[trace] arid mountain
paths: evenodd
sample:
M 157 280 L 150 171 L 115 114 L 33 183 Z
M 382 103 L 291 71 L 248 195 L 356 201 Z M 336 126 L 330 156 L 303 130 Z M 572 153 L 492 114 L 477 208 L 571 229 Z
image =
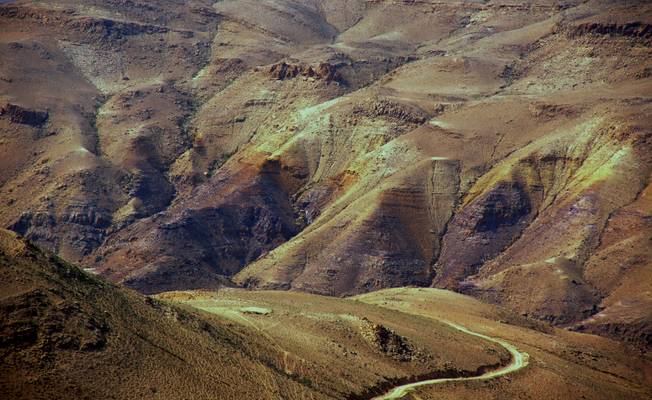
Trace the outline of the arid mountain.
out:
M 240 289 L 162 293 L 155 300 L 103 281 L 40 249 L 4 229 L 0 233 L 0 391 L 6 399 L 112 398 L 119 399 L 369 399 L 396 384 L 434 377 L 465 377 L 505 367 L 512 357 L 505 346 L 453 328 L 450 321 L 512 343 L 518 351 L 528 351 L 528 368 L 487 384 L 470 382 L 433 391 L 428 387 L 418 390 L 421 398 L 459 399 L 471 393 L 474 399 L 490 399 L 501 393 L 517 398 L 529 396 L 544 399 L 566 398 L 578 394 L 587 398 L 648 399 L 652 364 L 647 356 L 640 356 L 615 341 L 553 328 L 459 294 L 435 289 L 392 289 L 345 300 L 298 292 L 247 291 Z
M 652 166 L 652 4 L 644 1 L 559 1 L 230 0 L 18 1 L 0 5 L 0 224 L 110 280 L 149 294 L 172 290 L 211 289 L 236 285 L 260 289 L 291 289 L 341 297 L 407 285 L 452 289 L 562 327 L 604 335 L 647 348 L 652 344 L 652 243 L 650 173 Z

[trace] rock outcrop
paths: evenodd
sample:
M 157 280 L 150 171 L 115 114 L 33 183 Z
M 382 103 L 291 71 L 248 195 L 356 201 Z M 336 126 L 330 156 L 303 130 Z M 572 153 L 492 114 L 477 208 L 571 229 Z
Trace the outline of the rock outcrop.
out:
M 412 360 L 415 355 L 415 351 L 412 345 L 404 338 L 381 324 L 376 324 L 364 319 L 361 334 L 370 344 L 386 355 L 403 362 Z
M 21 124 L 29 125 L 33 127 L 40 127 L 44 125 L 48 119 L 49 115 L 48 111 L 39 111 L 25 108 L 15 104 L 8 103 L 0 108 L 0 117 L 9 119 L 11 122 Z
M 298 77 L 311 78 L 317 80 L 322 80 L 326 82 L 342 82 L 342 77 L 338 74 L 337 69 L 334 65 L 327 63 L 320 63 L 316 65 L 296 64 L 291 64 L 284 62 L 283 62 L 272 65 L 269 69 L 269 73 L 272 78 L 278 80 L 283 80 L 292 79 Z
M 621 36 L 648 41 L 652 39 L 652 24 L 637 22 L 632 22 L 630 23 L 621 24 L 611 23 L 583 23 L 573 28 L 569 33 L 571 37 L 575 37 L 585 35 L 598 35 Z

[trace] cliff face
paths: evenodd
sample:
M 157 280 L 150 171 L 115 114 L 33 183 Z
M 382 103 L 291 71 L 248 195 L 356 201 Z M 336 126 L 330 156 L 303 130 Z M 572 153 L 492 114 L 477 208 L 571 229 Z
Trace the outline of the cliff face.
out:
M 645 188 L 649 185 L 651 144 L 649 92 L 651 88 L 650 4 L 566 1 L 524 4 L 336 1 L 193 1 L 181 6 L 172 2 L 61 2 L 57 8 L 26 1 L 0 7 L 0 57 L 0 104 L 17 105 L 0 115 L 0 223 L 109 278 L 148 293 L 174 289 L 209 288 L 237 284 L 259 288 L 297 289 L 339 296 L 404 285 L 435 286 L 463 291 L 554 323 L 612 335 L 624 326 L 632 340 L 649 343 L 649 316 L 641 311 L 647 303 L 649 254 Z

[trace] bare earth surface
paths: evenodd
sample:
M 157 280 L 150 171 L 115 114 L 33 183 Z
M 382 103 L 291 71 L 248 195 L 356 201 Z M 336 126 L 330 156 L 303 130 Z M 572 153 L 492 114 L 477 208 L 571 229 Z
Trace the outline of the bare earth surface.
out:
M 370 399 L 408 388 L 407 399 L 646 399 L 651 397 L 652 281 L 652 2 L 640 0 L 18 0 L 0 3 L 0 229 L 0 353 L 0 390 L 11 398 L 203 398 Z M 529 354 L 528 366 L 513 370 L 519 354 Z
M 217 392 L 223 399 L 369 399 L 386 394 L 411 396 L 415 398 L 528 398 L 644 399 L 650 397 L 652 359 L 610 339 L 558 329 L 460 294 L 438 289 L 410 288 L 390 289 L 345 299 L 298 292 L 239 290 L 168 292 L 151 299 L 107 283 L 39 249 L 10 232 L 0 230 L 0 389 L 12 399 L 78 398 L 157 399 L 214 399 Z
M 295 357 L 316 360 L 331 368 L 332 373 L 316 380 L 353 380 L 347 384 L 358 388 L 343 398 L 368 400 L 379 396 L 405 394 L 405 398 L 438 399 L 465 399 L 522 398 L 551 399 L 567 398 L 614 399 L 630 398 L 643 399 L 649 396 L 652 379 L 652 360 L 614 341 L 591 335 L 568 332 L 512 313 L 504 309 L 482 303 L 470 297 L 444 290 L 419 288 L 400 288 L 379 291 L 346 299 L 338 299 L 297 292 L 224 290 L 216 292 L 199 291 L 162 293 L 158 298 L 190 305 L 213 314 L 223 315 L 239 325 L 254 326 L 287 351 L 291 361 Z M 373 341 L 357 341 L 366 337 L 364 327 L 369 325 L 365 319 L 387 328 L 409 342 L 415 349 L 435 355 L 435 359 L 424 364 L 419 357 L 403 357 L 401 352 Z M 249 306 L 264 309 L 265 313 L 248 313 L 241 311 Z M 486 354 L 500 355 L 500 362 L 496 365 Z M 466 345 L 493 348 L 480 352 Z M 441 332 L 447 332 L 445 344 L 439 343 Z M 371 303 L 379 308 L 369 309 L 360 306 Z M 403 394 L 403 387 L 414 389 Z M 382 336 L 382 330 L 372 329 Z M 332 342 L 340 344 L 333 348 Z
M 148 294 L 173 290 L 212 289 L 235 285 L 264 289 L 290 289 L 342 296 L 407 285 L 431 286 L 459 291 L 555 325 L 600 334 L 647 348 L 651 341 L 652 269 L 649 178 L 651 169 L 652 9 L 649 2 L 592 0 L 482 1 L 200 0 L 18 1 L 0 5 L 0 224 L 111 280 Z

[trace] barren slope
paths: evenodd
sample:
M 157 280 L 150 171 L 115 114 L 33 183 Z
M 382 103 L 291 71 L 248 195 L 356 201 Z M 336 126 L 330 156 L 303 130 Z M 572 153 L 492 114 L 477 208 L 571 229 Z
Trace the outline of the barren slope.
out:
M 348 295 L 404 285 L 435 286 L 458 290 L 552 323 L 624 339 L 647 348 L 650 344 L 650 229 L 647 193 L 652 162 L 650 119 L 652 11 L 648 2 L 568 1 L 488 2 L 248 0 L 159 2 L 21 1 L 0 7 L 0 56 L 0 104 L 5 110 L 0 117 L 0 223 L 108 278 L 147 293 L 238 284 L 251 287 L 301 290 L 331 295 Z
M 359 301 L 437 320 L 444 319 L 454 321 L 472 330 L 508 341 L 520 350 L 529 353 L 528 367 L 516 373 L 491 381 L 450 382 L 431 387 L 423 386 L 414 393 L 414 398 L 431 399 L 475 399 L 512 398 L 557 399 L 561 398 L 584 399 L 603 399 L 646 398 L 650 397 L 651 361 L 649 356 L 639 357 L 616 342 L 591 335 L 573 333 L 560 329 L 548 327 L 540 323 L 517 316 L 500 308 L 488 305 L 466 296 L 439 289 L 409 289 L 400 288 L 379 291 L 354 297 Z
M 217 291 L 168 292 L 157 295 L 158 299 L 190 305 L 203 311 L 229 319 L 233 323 L 260 332 L 275 348 L 284 353 L 283 368 L 287 373 L 299 375 L 336 399 L 367 399 L 398 383 L 438 376 L 454 377 L 474 375 L 506 365 L 510 362 L 510 354 L 499 345 L 460 332 L 443 323 L 349 300 L 296 292 L 264 291 L 245 291 L 241 289 L 225 289 Z
M 240 289 L 223 289 L 216 292 L 204 291 L 170 292 L 159 294 L 157 298 L 185 304 L 228 319 L 235 324 L 258 330 L 279 348 L 286 351 L 284 369 L 304 375 L 323 388 L 333 388 L 339 392 L 337 398 L 368 399 L 386 392 L 394 386 L 425 379 L 444 377 L 474 376 L 501 368 L 474 371 L 478 363 L 489 364 L 499 356 L 503 366 L 508 364 L 504 348 L 494 342 L 466 333 L 465 329 L 508 343 L 529 356 L 527 366 L 512 373 L 490 380 L 447 382 L 434 387 L 422 386 L 414 393 L 421 398 L 455 399 L 466 398 L 527 398 L 548 399 L 571 398 L 610 399 L 643 399 L 650 395 L 651 360 L 617 342 L 591 335 L 568 332 L 479 301 L 470 297 L 445 290 L 425 288 L 399 288 L 378 291 L 349 298 L 339 299 L 298 292 L 264 291 L 248 291 Z
M 131 399 L 154 398 L 179 399 L 184 398 L 211 399 L 219 393 L 220 398 L 282 398 L 328 397 L 296 377 L 280 369 L 281 354 L 261 335 L 245 327 L 229 326 L 226 320 L 207 317 L 156 301 L 117 287 L 89 275 L 9 232 L 2 230 L 0 234 L 0 390 L 5 398 L 22 399 L 81 398 Z
M 509 354 L 498 345 L 460 333 L 439 322 L 356 302 L 298 293 L 271 292 L 165 293 L 155 300 L 106 283 L 39 249 L 13 233 L 2 230 L 0 234 L 1 299 L 0 350 L 0 390 L 9 398 L 134 398 L 254 398 L 258 399 L 355 398 L 385 384 L 413 376 L 464 376 L 499 367 L 509 362 Z M 203 311 L 172 305 L 169 300 L 189 304 Z

